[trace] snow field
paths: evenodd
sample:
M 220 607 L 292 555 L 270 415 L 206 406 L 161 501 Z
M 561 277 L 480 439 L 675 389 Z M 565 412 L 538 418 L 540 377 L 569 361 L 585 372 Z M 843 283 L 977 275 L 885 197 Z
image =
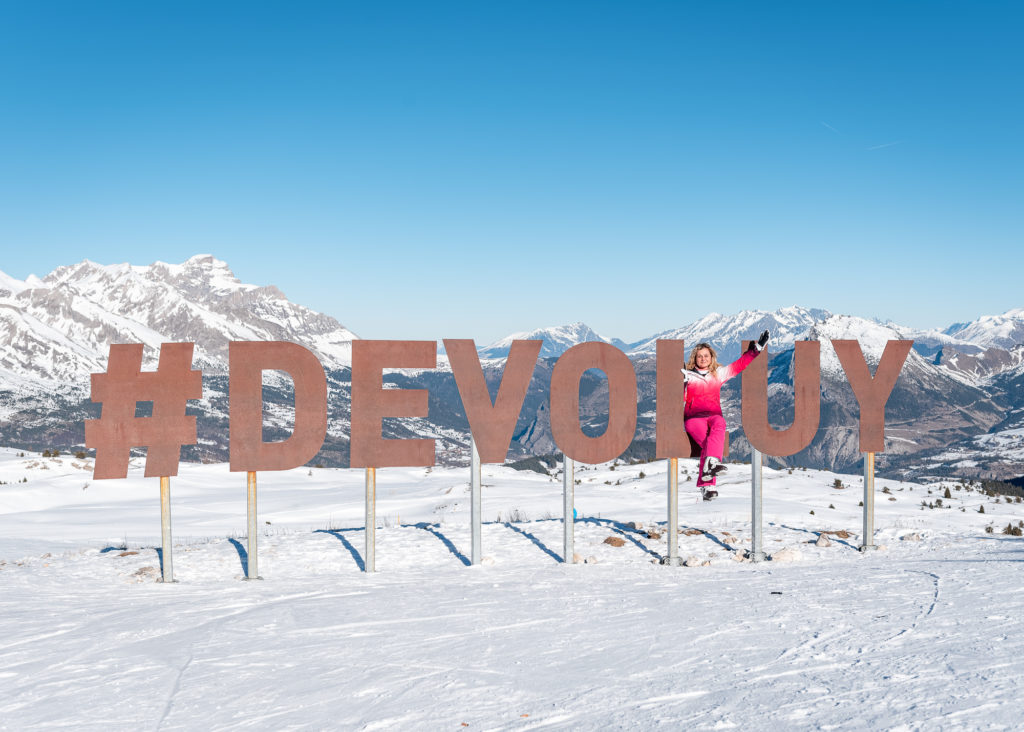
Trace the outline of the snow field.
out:
M 244 582 L 245 478 L 221 465 L 183 465 L 171 484 L 177 584 L 159 584 L 159 481 L 141 477 L 141 465 L 124 481 L 92 481 L 89 462 L 0 452 L 0 467 L 0 728 L 72 726 L 88 729 L 462 729 L 694 728 L 1003 729 L 1018 728 L 1024 675 L 1021 582 L 1023 540 L 998 533 L 1007 523 L 1024 520 L 1024 504 L 1000 502 L 949 483 L 952 508 L 926 508 L 945 488 L 876 479 L 876 539 L 888 548 L 865 556 L 856 551 L 861 527 L 861 478 L 816 471 L 764 471 L 765 550 L 796 549 L 798 561 L 755 564 L 734 561 L 735 549 L 749 546 L 749 467 L 731 464 L 716 501 L 704 503 L 681 475 L 679 554 L 709 565 L 674 568 L 655 563 L 665 551 L 665 462 L 577 469 L 575 551 L 595 564 L 562 564 L 561 480 L 489 465 L 484 468 L 483 566 L 469 567 L 468 468 L 378 470 L 376 574 L 362 573 L 363 471 L 300 469 L 260 475 L 260 582 Z M 813 545 L 821 530 L 850 532 L 826 548 Z M 603 542 L 610 535 L 624 539 L 621 548 Z M 680 463 L 693 477 L 694 460 Z

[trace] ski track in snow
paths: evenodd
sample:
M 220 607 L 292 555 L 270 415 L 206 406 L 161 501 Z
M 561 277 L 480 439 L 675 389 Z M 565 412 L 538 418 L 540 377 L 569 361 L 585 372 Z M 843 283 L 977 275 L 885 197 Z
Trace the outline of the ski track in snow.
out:
M 157 584 L 159 511 L 154 484 L 135 470 L 127 481 L 88 482 L 83 470 L 0 452 L 0 614 L 0 728 L 195 729 L 469 729 L 1019 729 L 1024 675 L 1023 597 L 1024 540 L 997 533 L 1006 523 L 1024 520 L 1024 504 L 998 503 L 974 491 L 954 490 L 949 509 L 920 508 L 930 486 L 878 479 L 875 543 L 887 548 L 860 555 L 859 478 L 816 471 L 765 471 L 765 549 L 798 548 L 799 562 L 733 562 L 735 550 L 749 547 L 749 472 L 735 464 L 714 503 L 696 502 L 691 482 L 681 483 L 680 519 L 679 556 L 711 561 L 707 567 L 666 567 L 657 563 L 667 544 L 627 525 L 664 521 L 664 463 L 579 470 L 576 551 L 596 564 L 562 564 L 561 484 L 545 476 L 485 466 L 483 546 L 488 565 L 466 566 L 470 549 L 466 469 L 378 471 L 377 573 L 363 573 L 362 472 L 330 470 L 261 474 L 259 568 L 263 581 L 243 582 L 244 477 L 217 466 L 184 465 L 172 484 L 176 584 Z M 855 535 L 820 548 L 813 544 L 821 530 L 845 528 Z M 627 540 L 620 549 L 603 543 L 611 535 Z M 513 512 L 533 519 L 511 522 Z M 851 487 L 833 489 L 835 477 Z

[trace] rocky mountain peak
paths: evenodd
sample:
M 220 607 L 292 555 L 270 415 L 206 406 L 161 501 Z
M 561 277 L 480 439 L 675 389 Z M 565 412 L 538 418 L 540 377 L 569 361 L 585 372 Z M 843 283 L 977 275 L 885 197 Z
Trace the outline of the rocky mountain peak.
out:
M 227 344 L 233 340 L 289 340 L 305 345 L 315 352 L 327 368 L 341 368 L 349 363 L 351 340 L 356 336 L 333 318 L 292 303 L 273 285 L 260 286 L 240 282 L 225 262 L 208 255 L 199 255 L 177 265 L 160 262 L 141 267 L 126 263 L 104 265 L 88 260 L 55 269 L 42 280 L 42 287 L 22 287 L 11 277 L 7 295 L 0 310 L 0 332 L 6 337 L 0 349 L 0 367 L 9 375 L 44 384 L 55 382 L 86 389 L 89 375 L 105 363 L 109 343 L 143 342 L 146 346 L 147 368 L 153 364 L 160 342 L 191 341 L 197 344 L 196 361 L 215 371 L 227 369 Z

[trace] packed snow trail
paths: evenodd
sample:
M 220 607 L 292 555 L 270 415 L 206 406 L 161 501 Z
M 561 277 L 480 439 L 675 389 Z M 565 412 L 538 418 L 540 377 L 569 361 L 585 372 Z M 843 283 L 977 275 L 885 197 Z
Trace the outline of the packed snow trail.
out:
M 242 582 L 245 540 L 231 529 L 244 526 L 244 483 L 221 466 L 184 466 L 174 485 L 176 584 L 158 584 L 158 505 L 152 480 L 88 482 L 83 469 L 0 453 L 0 698 L 0 729 L 70 726 L 86 729 L 462 729 L 815 728 L 1018 729 L 1024 680 L 1024 539 L 1000 534 L 1000 527 L 1024 520 L 1024 506 L 962 487 L 878 481 L 877 542 L 887 549 L 860 554 L 857 478 L 814 471 L 765 471 L 765 549 L 780 558 L 783 548 L 799 551 L 799 560 L 758 564 L 735 561 L 738 550 L 749 548 L 749 472 L 734 464 L 714 505 L 703 504 L 687 482 L 681 501 L 680 555 L 707 566 L 668 567 L 657 563 L 667 547 L 664 532 L 664 464 L 601 466 L 579 472 L 576 548 L 589 564 L 561 564 L 560 485 L 546 476 L 485 467 L 484 565 L 465 566 L 470 543 L 464 469 L 381 471 L 376 574 L 363 573 L 362 486 L 359 471 L 294 471 L 261 479 L 260 569 L 265 581 Z M 821 530 L 842 531 L 827 548 L 815 545 Z
M 947 546 L 902 548 L 865 557 L 848 551 L 835 562 L 773 566 L 730 563 L 701 568 L 668 568 L 650 563 L 565 566 L 551 561 L 511 562 L 467 569 L 459 563 L 367 575 L 344 569 L 352 561 L 342 544 L 315 535 L 293 535 L 274 543 L 302 558 L 320 554 L 335 572 L 260 582 L 209 580 L 168 585 L 124 582 L 130 568 L 153 557 L 91 552 L 3 569 L 0 716 L 10 728 L 57 725 L 110 729 L 459 727 L 492 728 L 811 727 L 836 725 L 857 728 L 1017 727 L 1024 679 L 1023 601 L 1018 588 L 1024 557 L 1021 540 L 997 538 L 950 539 Z M 192 562 L 234 552 L 223 540 L 187 552 Z M 417 534 L 416 528 L 404 527 L 391 532 Z

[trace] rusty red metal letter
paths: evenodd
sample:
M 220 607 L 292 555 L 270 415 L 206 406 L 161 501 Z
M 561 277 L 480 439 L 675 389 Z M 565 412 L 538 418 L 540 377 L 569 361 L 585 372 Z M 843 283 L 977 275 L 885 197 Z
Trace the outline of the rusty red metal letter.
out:
M 202 372 L 191 368 L 194 343 L 163 343 L 161 347 L 157 371 L 141 372 L 143 344 L 112 344 L 109 349 L 108 372 L 91 375 L 91 397 L 93 402 L 102 402 L 100 419 L 85 421 L 85 446 L 97 449 L 93 479 L 127 478 L 131 447 L 147 447 L 145 477 L 168 477 L 177 475 L 181 445 L 195 444 L 197 433 L 196 416 L 185 414 L 186 401 L 202 397 Z M 152 402 L 152 412 L 150 417 L 135 417 L 137 402 Z
M 383 369 L 388 368 L 436 368 L 436 341 L 360 340 L 352 341 L 351 434 L 350 466 L 366 468 L 431 466 L 435 464 L 435 441 L 429 438 L 411 439 L 387 439 L 382 437 L 383 419 L 387 417 L 427 417 L 429 406 L 427 389 L 383 389 Z
M 659 339 L 656 343 L 656 458 L 691 457 L 690 439 L 685 430 L 684 417 L 684 382 L 681 372 L 685 365 L 684 341 Z
M 468 339 L 444 339 L 444 344 L 481 462 L 486 463 L 503 463 L 521 410 L 543 341 L 539 340 L 515 340 L 511 345 L 495 400 L 492 402 L 474 342 Z
M 870 372 L 859 343 L 855 340 L 831 340 L 860 408 L 860 452 L 884 452 L 885 406 L 913 344 L 913 340 L 888 340 L 873 378 Z
M 552 435 L 556 443 L 565 455 L 577 461 L 594 464 L 614 459 L 626 450 L 634 437 L 637 420 L 637 385 L 635 371 L 631 362 L 624 352 L 609 344 L 601 342 L 587 342 L 576 345 L 562 354 L 552 371 L 550 393 L 551 410 L 550 415 Z M 604 433 L 597 437 L 589 437 L 581 431 L 579 419 L 579 383 L 584 372 L 592 368 L 601 370 L 607 376 L 609 399 L 608 424 Z
M 799 341 L 794 344 L 794 417 L 791 426 L 779 431 L 769 424 L 767 408 L 768 390 L 767 382 L 769 355 L 767 351 L 752 361 L 742 375 L 742 418 L 744 433 L 751 445 L 764 454 L 776 456 L 786 456 L 795 454 L 809 445 L 817 432 L 820 420 L 820 342 L 816 341 Z M 749 342 L 743 342 L 744 350 L 749 346 Z
M 255 342 L 233 341 L 229 343 L 230 457 L 230 471 L 265 471 L 286 470 L 303 465 L 313 458 L 323 445 L 327 427 L 327 387 L 324 369 L 315 354 L 299 344 L 281 341 Z M 295 412 L 293 434 L 285 440 L 278 442 L 263 442 L 263 421 L 262 374 L 264 370 L 278 370 L 290 374 L 294 387 Z

